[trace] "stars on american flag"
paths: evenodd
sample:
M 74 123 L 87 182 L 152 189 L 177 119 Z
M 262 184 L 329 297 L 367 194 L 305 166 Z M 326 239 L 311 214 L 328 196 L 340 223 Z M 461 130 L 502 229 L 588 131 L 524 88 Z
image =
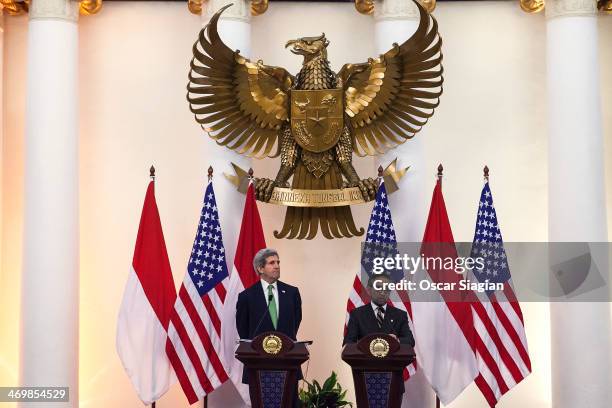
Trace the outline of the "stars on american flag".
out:
M 198 291 L 201 297 L 209 291 L 219 282 L 228 276 L 228 273 L 221 231 L 217 206 L 212 183 L 209 183 L 206 190 L 205 198 L 197 231 L 188 267 L 188 273 Z
M 386 191 L 383 184 L 377 193 L 375 204 L 371 216 L 366 241 L 370 243 L 391 243 L 396 241 L 391 215 L 388 203 Z
M 500 230 L 490 188 L 487 182 L 483 188 L 481 195 L 472 250 L 472 257 L 482 257 L 484 262 L 484 267 L 475 269 L 474 272 L 478 280 L 482 282 L 486 280 L 493 283 L 501 283 L 510 280 L 510 273 L 506 258 L 506 255 Z
M 374 207 L 372 211 L 365 242 L 362 251 L 362 258 L 361 262 L 363 267 L 366 272 L 371 273 L 373 269 L 373 262 L 374 258 L 394 257 L 397 253 L 397 245 L 395 232 L 388 201 L 386 190 L 383 182 L 377 192 Z

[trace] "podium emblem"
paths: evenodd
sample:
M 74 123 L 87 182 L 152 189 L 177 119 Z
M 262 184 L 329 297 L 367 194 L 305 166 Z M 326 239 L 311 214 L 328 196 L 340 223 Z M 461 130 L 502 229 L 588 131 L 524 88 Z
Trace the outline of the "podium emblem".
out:
M 268 354 L 278 354 L 282 348 L 282 340 L 278 336 L 274 335 L 268 335 L 263 339 L 262 346 L 264 351 Z
M 382 358 L 386 357 L 389 353 L 390 348 L 388 343 L 385 339 L 379 338 L 374 338 L 370 343 L 370 348 L 369 346 L 370 351 L 373 356 L 378 358 Z

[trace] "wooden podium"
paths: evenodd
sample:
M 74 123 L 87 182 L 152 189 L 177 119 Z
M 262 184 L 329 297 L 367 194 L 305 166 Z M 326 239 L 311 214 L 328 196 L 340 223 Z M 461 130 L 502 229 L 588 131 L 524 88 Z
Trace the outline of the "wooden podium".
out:
M 236 350 L 236 358 L 244 364 L 247 371 L 252 408 L 284 408 L 292 406 L 301 364 L 309 359 L 309 354 L 305 343 L 295 342 L 287 336 L 279 332 L 265 332 L 249 342 L 242 342 Z
M 402 345 L 390 335 L 382 333 L 375 333 L 362 338 L 357 344 L 347 344 L 342 353 L 342 360 L 351 366 L 353 375 L 356 396 L 357 408 L 400 408 L 404 389 L 403 376 L 403 369 L 415 359 L 415 354 L 413 348 L 407 345 Z

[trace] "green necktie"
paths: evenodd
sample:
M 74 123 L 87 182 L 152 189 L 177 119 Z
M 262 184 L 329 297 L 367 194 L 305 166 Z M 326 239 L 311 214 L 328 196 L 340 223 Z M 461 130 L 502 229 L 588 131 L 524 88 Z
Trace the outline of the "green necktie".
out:
M 274 289 L 272 285 L 268 285 L 268 307 L 270 315 L 274 328 L 275 330 L 277 327 L 277 322 L 278 318 L 277 313 L 277 308 L 276 303 L 274 299 L 273 289 Z

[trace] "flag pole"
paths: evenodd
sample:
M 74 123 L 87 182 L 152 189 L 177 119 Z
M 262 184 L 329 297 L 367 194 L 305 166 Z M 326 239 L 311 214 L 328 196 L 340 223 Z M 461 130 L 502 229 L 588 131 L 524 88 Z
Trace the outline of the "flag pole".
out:
M 149 170 L 150 172 L 150 177 L 153 182 L 155 181 L 155 171 L 156 171 L 154 166 L 152 164 Z M 151 406 L 152 408 L 156 408 L 156 403 L 157 402 L 153 401 Z
M 443 175 L 443 167 L 441 163 L 440 163 L 437 169 L 437 178 L 440 185 L 441 187 Z M 436 408 L 440 408 L 440 400 L 437 394 L 436 395 Z
M 485 183 L 489 181 L 489 169 L 487 165 L 485 165 L 483 169 Z
M 213 173 L 214 171 L 212 166 L 209 166 L 208 171 L 208 181 L 209 183 L 212 182 L 213 177 Z M 207 408 L 208 406 L 208 395 L 205 395 L 203 401 L 203 408 Z

